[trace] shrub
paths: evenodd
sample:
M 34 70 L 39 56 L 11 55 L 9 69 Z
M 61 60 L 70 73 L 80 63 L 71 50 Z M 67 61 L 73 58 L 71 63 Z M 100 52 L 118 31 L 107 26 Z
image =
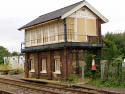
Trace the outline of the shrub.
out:
M 11 70 L 12 69 L 10 65 L 8 64 L 0 64 L 0 70 Z
M 18 68 L 14 70 L 9 72 L 10 75 L 14 75 L 23 73 L 25 71 L 21 68 Z
M 75 74 L 71 74 L 68 78 L 67 81 L 71 83 L 76 83 L 78 81 L 79 77 Z
M 119 84 L 119 82 L 117 81 L 110 81 L 112 80 L 103 81 L 99 79 L 95 79 L 97 80 L 92 80 L 88 82 L 90 83 L 87 83 L 98 87 L 111 87 L 116 88 L 120 87 L 121 88 L 125 88 L 125 82 L 123 82 Z

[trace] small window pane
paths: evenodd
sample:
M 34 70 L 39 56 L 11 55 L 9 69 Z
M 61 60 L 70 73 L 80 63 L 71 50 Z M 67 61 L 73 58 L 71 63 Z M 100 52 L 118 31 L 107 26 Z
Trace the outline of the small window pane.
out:
M 46 63 L 46 59 L 42 59 L 42 69 L 41 73 L 47 73 L 47 71 L 46 68 L 47 70 L 46 66 L 47 68 Z

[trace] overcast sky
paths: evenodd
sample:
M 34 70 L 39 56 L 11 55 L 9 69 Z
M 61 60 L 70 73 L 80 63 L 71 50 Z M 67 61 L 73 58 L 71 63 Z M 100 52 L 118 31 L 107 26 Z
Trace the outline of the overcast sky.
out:
M 1 0 L 0 3 L 0 45 L 5 47 L 11 51 L 20 51 L 20 43 L 23 41 L 24 37 L 23 32 L 16 30 L 20 27 L 29 22 L 35 18 L 41 15 L 52 11 L 66 6 L 80 1 L 81 0 Z M 93 6 L 102 14 L 107 18 L 109 19 L 109 22 L 103 25 L 102 26 L 102 33 L 104 34 L 109 31 L 110 32 L 121 32 L 125 31 L 125 11 L 124 13 L 125 5 L 125 1 L 123 0 L 86 0 Z

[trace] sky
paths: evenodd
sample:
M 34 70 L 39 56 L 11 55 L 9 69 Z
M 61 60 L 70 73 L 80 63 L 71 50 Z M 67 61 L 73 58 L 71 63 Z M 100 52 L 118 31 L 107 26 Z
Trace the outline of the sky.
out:
M 72 4 L 78 2 L 82 0 L 1 0 L 0 3 L 0 46 L 4 46 L 6 48 L 11 52 L 13 51 L 17 51 L 20 52 L 21 46 L 20 46 L 22 41 L 23 43 L 24 39 L 24 32 L 22 31 L 18 31 L 17 29 L 29 22 L 41 15 L 58 9 Z M 108 32 L 119 33 L 125 31 L 125 11 L 124 13 L 125 5 L 124 7 L 125 1 L 123 0 L 85 0 L 88 2 L 94 7 L 103 15 L 109 20 L 109 22 L 105 24 L 102 25 L 102 33 L 103 35 L 107 33 Z

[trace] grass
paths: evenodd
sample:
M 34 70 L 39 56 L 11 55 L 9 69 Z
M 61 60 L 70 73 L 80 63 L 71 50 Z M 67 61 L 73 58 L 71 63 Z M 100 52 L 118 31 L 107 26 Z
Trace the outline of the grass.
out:
M 124 82 L 120 82 L 120 83 L 117 81 L 103 81 L 99 79 L 95 79 L 97 80 L 92 80 L 88 82 L 88 84 L 98 87 L 103 87 L 116 88 L 125 88 L 125 80 Z
M 23 73 L 25 71 L 21 68 L 13 69 L 12 68 L 9 64 L 0 64 L 0 70 L 1 74 L 5 75 L 8 74 L 12 75 L 19 74 Z
M 12 70 L 11 66 L 7 64 L 1 64 L 0 66 L 0 70 Z

